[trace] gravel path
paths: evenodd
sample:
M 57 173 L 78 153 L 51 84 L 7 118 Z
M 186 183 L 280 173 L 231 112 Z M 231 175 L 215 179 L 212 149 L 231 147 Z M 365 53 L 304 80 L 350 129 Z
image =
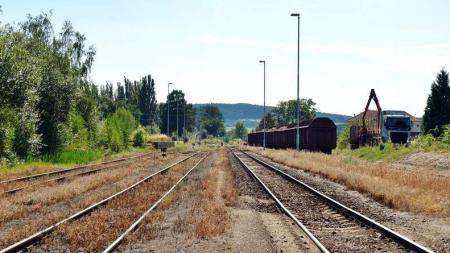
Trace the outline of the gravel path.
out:
M 271 160 L 254 153 L 251 154 L 280 169 L 292 175 L 325 194 L 353 209 L 369 217 L 423 245 L 437 252 L 450 252 L 450 219 L 428 217 L 423 215 L 413 214 L 396 210 L 383 205 L 369 197 L 356 191 L 350 190 L 344 186 L 331 181 L 320 176 L 297 169 L 282 165 Z

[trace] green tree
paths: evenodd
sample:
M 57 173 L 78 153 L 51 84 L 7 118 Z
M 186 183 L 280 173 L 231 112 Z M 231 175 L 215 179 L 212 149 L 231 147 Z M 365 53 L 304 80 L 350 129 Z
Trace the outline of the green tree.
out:
M 271 128 L 276 127 L 276 121 L 271 112 L 267 112 L 265 116 L 266 122 L 266 129 L 270 129 Z M 256 128 L 256 130 L 260 130 L 264 128 L 264 119 L 265 118 L 261 119 Z
M 282 101 L 278 103 L 276 107 L 271 111 L 275 119 L 277 127 L 278 126 L 291 124 L 297 122 L 297 112 L 296 108 L 297 102 L 296 100 L 290 100 L 286 101 Z M 300 121 L 306 120 L 310 120 L 314 118 L 317 111 L 315 107 L 316 103 L 311 99 L 300 99 Z
M 195 125 L 195 115 L 196 113 L 192 105 L 187 103 L 185 99 L 185 94 L 180 90 L 173 90 L 168 96 L 169 109 L 170 127 L 170 133 L 176 132 L 177 126 L 177 107 L 178 109 L 178 126 L 179 136 L 183 135 L 183 128 L 185 125 L 185 132 L 193 132 Z M 158 108 L 159 112 L 160 120 L 160 127 L 161 133 L 167 133 L 167 102 L 165 103 L 160 103 Z
M 141 124 L 145 126 L 153 124 L 155 122 L 157 113 L 157 104 L 155 90 L 155 86 L 154 79 L 152 79 L 150 75 L 148 75 L 142 78 L 139 93 L 139 108 L 142 113 L 140 120 Z M 184 95 L 183 98 L 184 100 Z
M 234 134 L 233 134 L 235 138 L 246 139 L 248 133 L 247 129 L 244 124 L 244 122 L 238 121 L 240 122 L 236 122 L 234 129 Z
M 206 105 L 201 108 L 200 113 L 200 120 L 199 118 L 201 128 L 206 130 L 208 134 L 215 136 L 222 136 L 225 134 L 224 119 L 222 113 L 217 106 L 210 105 Z
M 443 67 L 438 74 L 436 80 L 432 83 L 431 88 L 431 93 L 428 97 L 426 106 L 423 117 L 423 132 L 426 134 L 431 133 L 436 137 L 440 136 L 443 132 L 443 128 L 445 124 L 450 124 L 450 95 L 449 76 L 447 71 Z

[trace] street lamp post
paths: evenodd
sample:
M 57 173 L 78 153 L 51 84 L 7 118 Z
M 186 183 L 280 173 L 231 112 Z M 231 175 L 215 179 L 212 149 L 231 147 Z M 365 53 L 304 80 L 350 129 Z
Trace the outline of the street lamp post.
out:
M 168 90 L 167 105 L 167 134 L 169 138 L 170 136 L 170 122 L 169 109 L 170 105 L 169 98 L 170 93 L 169 90 L 170 85 L 173 85 L 173 83 L 168 83 Z
M 300 56 L 300 14 L 298 13 L 292 13 L 291 16 L 296 17 L 297 17 L 298 25 L 297 44 L 297 104 L 296 108 L 297 114 L 297 120 L 296 139 L 296 149 L 299 150 L 299 143 L 300 139 L 299 136 L 300 116 L 300 107 L 299 88 L 300 76 L 299 72 L 300 64 L 299 60 Z
M 177 114 L 176 112 L 177 118 L 176 120 L 177 124 L 177 133 L 176 137 L 177 135 L 177 139 L 178 141 L 179 133 L 179 111 L 178 113 L 179 109 L 178 103 L 179 101 L 178 97 L 177 95 L 176 102 L 177 108 L 176 106 Z
M 264 96 L 263 118 L 263 147 L 265 150 L 266 144 L 266 120 L 265 116 L 266 112 L 265 100 L 266 94 L 266 62 L 265 60 L 261 60 L 258 62 L 263 63 L 264 67 L 263 78 Z

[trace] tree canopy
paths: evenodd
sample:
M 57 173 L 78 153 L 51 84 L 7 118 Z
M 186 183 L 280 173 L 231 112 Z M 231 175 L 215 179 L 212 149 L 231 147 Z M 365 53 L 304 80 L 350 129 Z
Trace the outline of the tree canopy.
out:
M 281 101 L 273 108 L 271 112 L 266 113 L 265 117 L 266 119 L 266 128 L 279 127 L 285 125 L 291 124 L 297 122 L 297 100 L 289 100 L 287 101 Z M 314 119 L 317 110 L 315 107 L 316 103 L 311 99 L 300 99 L 300 121 Z M 258 130 L 263 129 L 263 117 L 259 123 L 256 129 Z
M 424 112 L 423 119 L 423 130 L 425 134 L 431 133 L 436 137 L 442 135 L 444 126 L 450 123 L 450 95 L 449 76 L 447 71 L 443 68 L 438 74 L 436 80 L 432 83 L 431 88 L 431 92 L 427 100 L 427 104 Z
M 200 127 L 201 129 L 205 129 L 209 135 L 218 136 L 222 136 L 225 134 L 224 119 L 224 118 L 221 112 L 218 108 L 217 106 L 210 105 L 206 105 L 202 107 L 199 113 L 199 119 Z

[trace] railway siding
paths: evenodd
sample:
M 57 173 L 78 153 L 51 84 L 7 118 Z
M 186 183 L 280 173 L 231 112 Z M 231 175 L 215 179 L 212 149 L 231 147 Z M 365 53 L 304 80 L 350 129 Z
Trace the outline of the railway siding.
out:
M 325 245 L 327 249 L 333 252 L 362 252 L 383 250 L 390 251 L 406 251 L 410 249 L 420 252 L 432 252 L 427 249 L 410 241 L 405 241 L 401 235 L 392 235 L 391 231 L 380 232 L 381 227 L 377 230 L 367 226 L 367 223 L 362 224 L 360 219 L 355 217 L 353 213 L 347 211 L 343 212 L 335 208 L 337 201 L 330 206 L 330 201 L 324 202 L 323 198 L 318 196 L 292 180 L 286 180 L 287 175 L 282 175 L 274 170 L 268 170 L 266 164 L 259 162 L 241 153 L 244 163 L 248 164 L 250 169 L 262 180 L 298 219 Z M 394 237 L 397 241 L 390 239 Z

